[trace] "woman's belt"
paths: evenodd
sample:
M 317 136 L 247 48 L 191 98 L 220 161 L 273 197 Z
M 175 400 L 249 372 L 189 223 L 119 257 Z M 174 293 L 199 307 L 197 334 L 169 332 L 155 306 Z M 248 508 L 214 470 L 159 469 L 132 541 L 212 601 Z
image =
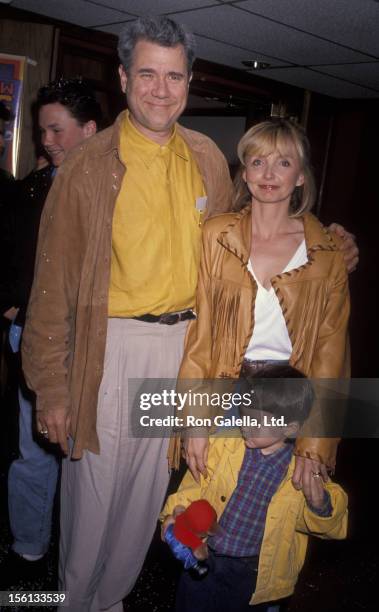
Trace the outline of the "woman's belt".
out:
M 279 364 L 284 365 L 289 363 L 288 360 L 256 360 L 244 359 L 242 365 L 240 375 L 244 376 L 253 375 L 262 370 L 269 365 Z

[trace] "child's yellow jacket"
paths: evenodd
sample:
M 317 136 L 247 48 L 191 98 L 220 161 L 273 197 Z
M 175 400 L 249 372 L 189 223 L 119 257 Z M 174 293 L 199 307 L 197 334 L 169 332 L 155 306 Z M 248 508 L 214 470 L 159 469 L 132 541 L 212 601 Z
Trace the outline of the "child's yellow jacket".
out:
M 332 516 L 325 518 L 319 517 L 308 508 L 303 492 L 295 490 L 291 482 L 294 465 L 293 457 L 286 475 L 269 504 L 260 556 L 256 587 L 250 603 L 256 604 L 289 596 L 293 593 L 296 582 L 304 562 L 309 534 L 326 539 L 342 539 L 346 537 L 347 527 L 347 496 L 340 486 L 330 481 L 325 486 L 330 494 L 333 511 Z M 161 514 L 161 521 L 167 515 L 172 513 L 174 507 L 178 504 L 188 506 L 192 501 L 202 498 L 206 499 L 213 505 L 219 519 L 236 486 L 246 447 L 242 438 L 218 438 L 211 438 L 208 459 L 208 476 L 205 480 L 202 476 L 199 485 L 188 470 L 177 492 L 169 497 Z

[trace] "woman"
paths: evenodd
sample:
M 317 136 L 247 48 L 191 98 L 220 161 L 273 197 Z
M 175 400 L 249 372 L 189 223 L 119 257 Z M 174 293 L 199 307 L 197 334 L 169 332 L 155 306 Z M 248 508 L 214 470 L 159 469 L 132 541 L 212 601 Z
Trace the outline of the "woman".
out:
M 309 211 L 313 205 L 315 192 L 309 157 L 309 144 L 302 128 L 286 120 L 269 120 L 256 125 L 245 134 L 238 145 L 238 154 L 242 165 L 235 204 L 235 212 L 216 217 L 205 224 L 197 296 L 197 320 L 192 323 L 188 332 L 185 353 L 179 374 L 180 379 L 238 377 L 241 371 L 257 371 L 267 361 L 287 361 L 310 378 L 347 378 L 349 371 L 347 333 L 349 310 L 349 293 L 346 267 L 340 249 L 340 240 L 329 232 Z M 296 467 L 293 479 L 294 485 L 306 491 L 310 486 L 310 478 L 321 476 L 327 480 L 327 469 L 335 469 L 336 439 L 301 438 L 296 441 Z M 195 478 L 206 471 L 207 438 L 189 438 L 184 443 L 186 460 Z

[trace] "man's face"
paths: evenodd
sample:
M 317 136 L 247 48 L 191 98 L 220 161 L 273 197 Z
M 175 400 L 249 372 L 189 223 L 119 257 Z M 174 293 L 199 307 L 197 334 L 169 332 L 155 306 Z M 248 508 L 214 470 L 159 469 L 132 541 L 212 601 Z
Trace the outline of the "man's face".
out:
M 169 138 L 174 124 L 185 108 L 188 94 L 189 76 L 187 72 L 187 64 L 183 46 L 165 47 L 147 41 L 141 40 L 135 46 L 130 70 L 127 75 L 121 65 L 119 71 L 122 91 L 126 94 L 132 122 L 141 133 L 160 144 L 164 144 Z
M 66 155 L 69 151 L 97 131 L 95 121 L 90 121 L 81 126 L 66 107 L 57 102 L 42 106 L 39 111 L 39 125 L 41 133 L 41 141 L 54 166 L 59 166 L 64 160 Z

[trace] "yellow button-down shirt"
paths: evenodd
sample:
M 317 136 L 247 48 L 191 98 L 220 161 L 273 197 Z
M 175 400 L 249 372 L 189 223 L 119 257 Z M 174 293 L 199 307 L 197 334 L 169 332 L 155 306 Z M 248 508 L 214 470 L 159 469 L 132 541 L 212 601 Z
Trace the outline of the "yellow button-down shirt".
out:
M 120 144 L 121 159 L 127 168 L 117 200 L 113 219 L 111 276 L 109 294 L 109 317 L 131 317 L 148 313 L 156 315 L 193 308 L 200 251 L 201 210 L 204 206 L 205 191 L 200 173 L 187 145 L 174 127 L 172 136 L 166 145 L 162 146 L 150 140 L 138 131 L 127 116 L 121 131 Z

